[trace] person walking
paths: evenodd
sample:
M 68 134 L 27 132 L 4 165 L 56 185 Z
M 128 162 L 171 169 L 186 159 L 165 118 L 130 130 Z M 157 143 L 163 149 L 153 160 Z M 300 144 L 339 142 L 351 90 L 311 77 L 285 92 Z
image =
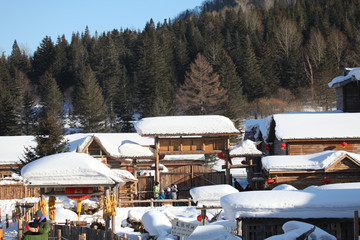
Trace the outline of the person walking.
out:
M 178 192 L 177 185 L 173 184 L 171 186 L 171 199 L 175 200 L 178 199 Z M 172 204 L 175 206 L 177 206 L 177 203 Z

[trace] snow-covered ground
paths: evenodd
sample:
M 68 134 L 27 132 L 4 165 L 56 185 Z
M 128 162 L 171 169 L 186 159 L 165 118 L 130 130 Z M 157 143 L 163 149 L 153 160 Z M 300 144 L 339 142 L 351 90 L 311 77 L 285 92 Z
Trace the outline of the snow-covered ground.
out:
M 283 225 L 284 234 L 273 236 L 267 239 L 275 240 L 284 239 L 291 240 L 314 227 L 303 222 L 291 221 L 292 217 L 308 218 L 304 213 L 304 208 L 311 208 L 310 217 L 318 216 L 323 218 L 324 209 L 339 217 L 352 217 L 347 213 L 360 208 L 360 204 L 355 200 L 360 198 L 360 183 L 348 183 L 346 184 L 332 184 L 321 186 L 312 186 L 303 190 L 298 190 L 289 185 L 281 185 L 270 191 L 253 191 L 237 192 L 230 188 L 223 188 L 218 194 L 222 209 L 212 209 L 207 211 L 208 220 L 212 219 L 215 215 L 220 212 L 217 220 L 204 226 L 198 226 L 190 237 L 184 238 L 187 240 L 214 239 L 241 239 L 228 233 L 227 228 L 236 226 L 235 217 L 241 216 L 250 216 L 248 210 L 257 210 L 256 206 L 263 206 L 254 216 L 261 217 L 274 216 L 289 218 L 288 222 Z M 175 207 L 167 205 L 159 207 L 147 207 L 117 208 L 116 225 L 115 232 L 119 235 L 126 233 L 129 238 L 136 239 L 140 236 L 145 240 L 151 235 L 163 240 L 178 239 L 171 234 L 172 225 L 171 221 L 175 219 L 185 222 L 200 224 L 197 219 L 201 212 L 195 207 Z M 63 223 L 66 219 L 77 220 L 77 214 L 67 208 L 75 206 L 76 202 L 65 197 L 57 197 L 56 214 L 56 222 Z M 0 202 L 2 220 L 4 224 L 6 213 L 11 217 L 11 212 L 17 201 L 21 203 L 30 202 L 38 202 L 39 198 L 29 198 L 20 200 L 4 200 Z M 142 234 L 136 231 L 126 222 L 128 218 L 141 220 L 149 233 Z M 215 197 L 214 186 L 196 188 L 194 197 L 207 196 Z M 4 239 L 15 240 L 17 236 L 17 225 L 11 221 L 10 227 L 4 230 Z M 331 240 L 336 238 L 316 227 L 309 239 L 327 239 Z M 101 210 L 93 215 L 81 215 L 81 220 L 90 223 L 97 220 L 103 222 Z M 91 198 L 83 202 L 93 206 L 98 206 L 95 200 Z M 224 185 L 218 185 L 219 189 Z M 214 201 L 219 199 L 208 199 Z

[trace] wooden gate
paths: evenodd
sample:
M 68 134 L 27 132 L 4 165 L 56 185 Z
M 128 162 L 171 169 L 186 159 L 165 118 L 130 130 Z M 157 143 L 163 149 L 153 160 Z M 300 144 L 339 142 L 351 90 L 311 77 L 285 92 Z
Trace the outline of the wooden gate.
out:
M 209 168 L 203 166 L 191 165 L 187 165 L 189 166 L 184 166 L 176 168 L 169 172 L 164 172 L 160 174 L 161 183 L 161 187 L 165 190 L 173 184 L 177 185 L 179 192 L 178 199 L 186 199 L 190 197 L 189 190 L 192 188 L 200 186 L 221 184 L 225 184 L 226 180 L 225 176 L 225 172 L 218 172 Z

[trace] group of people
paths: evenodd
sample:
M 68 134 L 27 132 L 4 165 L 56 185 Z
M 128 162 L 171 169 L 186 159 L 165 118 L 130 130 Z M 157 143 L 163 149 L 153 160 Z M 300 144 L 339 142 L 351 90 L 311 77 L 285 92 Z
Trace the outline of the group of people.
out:
M 160 190 L 160 187 L 159 182 L 155 182 L 153 194 L 154 199 L 159 199 L 157 200 L 166 199 L 178 199 L 178 189 L 176 184 L 171 184 L 171 186 L 166 189 L 166 192 L 162 187 Z

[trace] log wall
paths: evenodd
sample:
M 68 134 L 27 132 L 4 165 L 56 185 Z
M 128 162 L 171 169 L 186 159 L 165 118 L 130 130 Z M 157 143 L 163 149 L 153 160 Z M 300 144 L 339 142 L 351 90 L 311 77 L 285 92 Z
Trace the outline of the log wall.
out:
M 23 183 L 20 183 L 16 184 L 0 185 L 0 200 L 13 199 L 20 199 L 32 197 L 40 197 L 40 189 L 38 188 L 29 188 L 23 185 Z

